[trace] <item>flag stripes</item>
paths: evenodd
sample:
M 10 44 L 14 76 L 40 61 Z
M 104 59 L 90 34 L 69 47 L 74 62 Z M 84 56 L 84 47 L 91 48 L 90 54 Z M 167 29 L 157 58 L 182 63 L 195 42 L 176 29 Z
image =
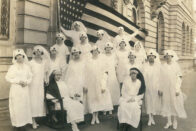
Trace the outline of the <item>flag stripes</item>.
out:
M 71 25 L 74 21 L 78 20 L 82 22 L 87 28 L 88 32 L 87 32 L 89 39 L 91 42 L 95 42 L 97 40 L 96 36 L 96 32 L 98 29 L 102 29 L 106 31 L 110 35 L 114 38 L 117 34 L 117 30 L 119 26 L 123 26 L 127 34 L 131 34 L 139 29 L 139 26 L 138 26 L 129 20 L 121 14 L 112 9 L 112 8 L 105 5 L 104 4 L 97 1 L 87 0 L 60 0 L 60 22 L 62 26 L 66 29 L 71 29 Z M 144 39 L 144 38 L 147 33 L 144 29 L 140 33 L 140 35 L 136 35 L 134 39 L 140 39 L 140 40 Z

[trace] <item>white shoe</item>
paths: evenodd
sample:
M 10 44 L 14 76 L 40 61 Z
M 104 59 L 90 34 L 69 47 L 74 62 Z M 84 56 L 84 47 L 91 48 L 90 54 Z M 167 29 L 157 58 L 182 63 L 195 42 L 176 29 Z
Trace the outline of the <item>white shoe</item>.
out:
M 78 127 L 76 127 L 78 126 L 74 124 L 73 126 L 72 124 L 72 130 L 75 131 L 79 131 Z
M 99 124 L 100 122 L 97 116 L 96 121 L 96 123 Z
M 151 123 L 151 119 L 149 119 L 148 124 L 148 126 L 151 126 L 152 122 Z
M 155 122 L 153 118 L 151 120 L 152 125 L 155 125 Z
M 94 125 L 96 120 L 93 118 L 91 122 L 91 125 Z
M 172 126 L 172 123 L 167 123 L 165 127 L 163 128 L 167 129 Z
M 37 126 L 39 126 L 35 123 L 33 123 L 32 126 L 33 129 L 37 129 Z
M 173 129 L 177 130 L 175 129 L 177 129 L 177 124 L 178 126 L 177 121 L 174 121 L 173 124 Z

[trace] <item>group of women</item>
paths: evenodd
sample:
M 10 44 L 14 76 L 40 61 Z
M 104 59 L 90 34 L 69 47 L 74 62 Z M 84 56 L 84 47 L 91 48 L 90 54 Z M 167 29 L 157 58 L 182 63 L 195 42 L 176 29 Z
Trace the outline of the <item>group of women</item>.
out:
M 141 42 L 137 40 L 132 48 L 128 43 L 139 31 L 129 35 L 125 33 L 123 27 L 118 27 L 118 35 L 114 38 L 108 35 L 106 31 L 102 30 L 97 30 L 97 35 L 98 39 L 96 43 L 89 43 L 87 35 L 87 30 L 81 22 L 77 21 L 72 24 L 72 30 L 67 30 L 61 28 L 62 33 L 57 33 L 56 38 L 56 43 L 50 47 L 50 54 L 43 46 L 34 46 L 32 59 L 30 62 L 22 49 L 16 49 L 13 53 L 13 65 L 10 67 L 6 76 L 6 80 L 11 83 L 9 102 L 11 121 L 13 126 L 20 130 L 27 124 L 32 124 L 33 128 L 37 129 L 36 117 L 42 117 L 46 115 L 46 110 L 44 100 L 44 87 L 48 86 L 46 93 L 46 98 L 52 100 L 55 104 L 55 108 L 59 110 L 60 104 L 57 98 L 63 98 L 63 106 L 67 113 L 67 122 L 72 124 L 72 131 L 79 131 L 77 123 L 84 121 L 84 115 L 89 113 L 92 114 L 92 119 L 91 124 L 100 123 L 98 116 L 100 112 L 112 114 L 113 107 L 118 105 L 118 112 L 117 114 L 119 122 L 125 130 L 130 126 L 137 128 L 140 122 L 141 110 L 141 106 L 145 105 L 146 112 L 149 116 L 148 126 L 155 125 L 154 115 L 161 115 L 169 119 L 165 127 L 166 129 L 173 125 L 174 130 L 177 128 L 177 117 L 186 118 L 186 113 L 184 109 L 184 95 L 181 90 L 182 74 L 177 62 L 178 58 L 175 52 L 171 50 L 165 51 L 164 56 L 165 63 L 161 63 L 158 53 L 151 49 L 146 52 Z M 70 50 L 64 43 L 65 39 L 69 39 L 73 41 L 73 46 Z M 171 119 L 172 115 L 174 119 L 172 123 Z

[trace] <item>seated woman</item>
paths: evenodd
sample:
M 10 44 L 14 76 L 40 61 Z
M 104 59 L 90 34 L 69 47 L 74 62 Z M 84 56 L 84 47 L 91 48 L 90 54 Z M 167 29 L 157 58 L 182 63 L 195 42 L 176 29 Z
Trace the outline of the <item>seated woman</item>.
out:
M 79 131 L 78 126 L 77 128 L 77 123 L 84 121 L 84 108 L 82 104 L 77 100 L 73 100 L 69 95 L 69 91 L 65 83 L 61 79 L 62 74 L 61 71 L 57 70 L 56 70 L 51 74 L 50 78 L 50 82 L 48 88 L 46 92 L 46 98 L 48 99 L 54 99 L 52 101 L 55 103 L 55 108 L 58 109 L 60 109 L 60 105 L 59 101 L 62 97 L 63 104 L 63 108 L 67 111 L 67 122 L 72 124 L 72 130 L 75 131 Z M 58 98 L 56 99 L 53 98 Z
M 119 101 L 118 115 L 119 123 L 121 124 L 120 127 L 121 129 L 126 130 L 131 126 L 135 128 L 137 128 L 139 124 L 140 120 L 141 112 L 142 99 L 144 95 L 145 89 L 145 84 L 143 76 L 140 71 L 136 68 L 131 68 L 130 71 L 130 76 L 125 79 L 123 83 L 122 91 L 122 95 Z

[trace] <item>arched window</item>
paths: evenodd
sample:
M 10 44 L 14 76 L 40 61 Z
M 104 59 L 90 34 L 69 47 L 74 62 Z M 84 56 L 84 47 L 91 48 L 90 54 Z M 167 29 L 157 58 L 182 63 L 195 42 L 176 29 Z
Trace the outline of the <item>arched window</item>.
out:
M 137 23 L 139 26 L 144 28 L 145 24 L 145 12 L 144 14 L 145 10 L 144 4 L 142 0 L 138 0 L 138 4 L 137 13 Z
M 189 26 L 187 26 L 186 33 L 186 41 L 185 46 L 186 50 L 185 48 L 186 52 L 186 54 L 189 54 L 189 47 L 190 43 L 189 45 L 190 40 L 189 33 Z
M 164 35 L 165 37 L 164 32 L 164 18 L 162 12 L 160 12 L 158 16 L 157 27 L 157 43 L 156 48 L 158 53 L 162 54 L 164 49 Z
M 182 47 L 181 45 L 182 49 L 182 55 L 186 54 L 185 53 L 185 48 L 186 42 L 186 38 L 185 33 L 186 35 L 185 28 L 185 24 L 183 22 L 182 27 Z
M 193 33 L 191 28 L 190 35 L 190 54 L 193 54 Z
M 136 9 L 134 8 L 132 8 L 132 11 L 133 21 L 136 25 L 137 23 L 137 16 Z
M 133 22 L 136 24 L 138 24 L 138 10 L 139 12 L 138 6 L 138 2 L 139 1 L 135 0 L 133 2 L 132 14 Z
M 9 39 L 9 23 L 10 17 L 9 19 L 10 13 L 10 0 L 0 0 L 0 39 Z

